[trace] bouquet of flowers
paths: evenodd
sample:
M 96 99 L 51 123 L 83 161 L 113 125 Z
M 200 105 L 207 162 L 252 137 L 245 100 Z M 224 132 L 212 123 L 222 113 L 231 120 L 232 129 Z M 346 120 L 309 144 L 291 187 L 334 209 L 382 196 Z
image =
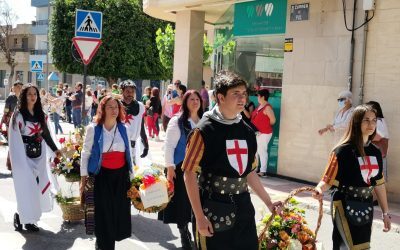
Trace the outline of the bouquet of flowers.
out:
M 153 164 L 153 165 L 145 167 L 141 167 L 135 166 L 134 171 L 135 175 L 131 182 L 131 188 L 128 190 L 127 195 L 131 200 L 135 208 L 141 211 L 152 213 L 158 212 L 164 209 L 167 205 L 174 192 L 174 188 L 173 183 L 169 182 L 164 175 L 161 168 Z
M 323 213 L 322 208 L 322 200 L 320 200 L 319 216 L 317 226 L 315 232 L 310 229 L 305 218 L 305 210 L 298 207 L 299 203 L 292 196 L 303 191 L 307 191 L 312 192 L 312 188 L 304 187 L 299 189 L 292 191 L 289 196 L 284 202 L 284 206 L 280 214 L 273 213 L 265 216 L 257 225 L 258 231 L 261 232 L 259 238 L 259 243 L 260 249 L 285 250 L 313 250 L 317 249 L 317 241 L 316 239 Z M 318 244 L 319 248 L 323 247 Z
M 80 180 L 80 169 L 81 153 L 82 149 L 84 132 L 83 128 L 79 128 L 72 133 L 70 133 L 68 138 L 60 138 L 59 141 L 61 145 L 61 151 L 64 155 L 60 158 L 54 158 L 51 162 L 52 172 L 58 175 L 65 175 L 66 181 L 71 182 L 75 182 Z
M 261 244 L 261 249 L 271 249 L 275 250 L 286 249 L 315 249 L 315 236 L 314 231 L 310 230 L 304 217 L 305 215 L 305 210 L 297 207 L 298 203 L 293 197 L 289 202 L 288 206 L 285 207 L 280 215 L 276 215 L 273 219 L 271 224 L 268 230 L 266 239 Z M 265 226 L 271 215 L 266 215 L 258 226 L 260 227 Z

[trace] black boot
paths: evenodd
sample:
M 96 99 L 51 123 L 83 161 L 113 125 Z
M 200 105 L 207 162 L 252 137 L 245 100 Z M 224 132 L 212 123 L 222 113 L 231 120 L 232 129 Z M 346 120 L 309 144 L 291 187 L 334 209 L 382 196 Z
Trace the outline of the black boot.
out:
M 18 213 L 15 213 L 14 216 L 14 222 L 13 222 L 15 230 L 18 231 L 22 231 L 22 223 L 21 225 Z
M 181 239 L 182 249 L 189 250 L 193 249 L 192 248 L 191 235 L 189 230 L 188 229 L 187 224 L 185 227 L 181 228 L 179 228 L 180 235 Z
M 32 232 L 38 232 L 39 230 L 39 228 L 34 224 L 25 224 L 25 229 Z

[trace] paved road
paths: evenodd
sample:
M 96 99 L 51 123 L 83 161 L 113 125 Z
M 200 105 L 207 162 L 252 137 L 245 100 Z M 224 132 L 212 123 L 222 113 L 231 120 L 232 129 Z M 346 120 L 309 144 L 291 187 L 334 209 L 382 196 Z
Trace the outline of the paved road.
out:
M 5 169 L 5 160 L 7 148 L 0 145 L 0 249 L 5 250 L 22 249 L 29 250 L 56 249 L 60 250 L 69 249 L 94 249 L 94 238 L 85 235 L 83 223 L 67 223 L 62 220 L 62 213 L 60 207 L 55 203 L 54 210 L 50 213 L 44 213 L 39 224 L 41 231 L 37 233 L 20 232 L 15 232 L 12 223 L 12 217 L 16 209 L 16 203 L 12 179 L 10 172 Z M 180 245 L 179 233 L 175 225 L 165 225 L 158 221 L 155 214 L 143 214 L 132 208 L 132 237 L 116 244 L 116 249 L 120 250 L 135 249 L 141 250 L 144 249 L 179 249 Z M 372 242 L 372 249 L 399 249 L 398 242 L 400 235 L 396 224 L 396 229 L 389 233 L 382 233 L 382 224 L 378 218 L 374 223 L 373 237 Z M 271 194 L 273 200 L 282 200 L 287 197 L 287 192 L 303 185 L 276 178 L 267 178 L 262 180 L 263 184 Z M 329 214 L 324 214 L 322 224 L 318 238 L 323 244 L 325 249 L 332 249 L 331 236 L 332 227 Z M 149 141 L 153 160 L 157 161 L 161 161 L 162 153 L 162 142 Z M 256 220 L 260 220 L 265 211 L 265 207 L 257 197 L 252 194 L 252 198 L 256 211 Z M 317 214 L 315 209 L 307 209 L 306 218 L 313 229 L 316 224 Z M 305 195 L 298 198 L 304 204 L 311 207 L 316 203 Z M 62 123 L 65 133 L 73 128 L 70 124 Z M 0 113 L 3 109 L 3 104 L 0 102 Z M 72 188 L 76 191 L 77 186 Z M 324 210 L 328 210 L 326 206 Z

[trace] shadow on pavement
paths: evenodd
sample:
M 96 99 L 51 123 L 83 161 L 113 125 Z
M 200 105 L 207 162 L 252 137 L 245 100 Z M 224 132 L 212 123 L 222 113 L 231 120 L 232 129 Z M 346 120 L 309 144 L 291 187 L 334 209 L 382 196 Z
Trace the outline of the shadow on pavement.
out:
M 0 173 L 0 179 L 3 179 L 12 178 L 12 176 L 11 172 L 9 173 Z
M 40 228 L 40 232 L 29 232 L 25 230 L 20 233 L 26 239 L 25 243 L 22 247 L 22 249 L 27 250 L 51 249 L 64 250 L 71 249 L 74 244 L 75 240 L 78 238 L 86 239 L 90 238 L 85 232 L 80 222 L 74 223 L 62 222 L 60 230 L 56 233 Z
M 132 215 L 132 234 L 136 236 L 139 241 L 143 242 L 158 243 L 162 247 L 166 249 L 176 249 L 177 246 L 167 242 L 172 240 L 176 240 L 177 238 L 172 232 L 169 226 L 156 219 L 145 217 L 141 215 Z

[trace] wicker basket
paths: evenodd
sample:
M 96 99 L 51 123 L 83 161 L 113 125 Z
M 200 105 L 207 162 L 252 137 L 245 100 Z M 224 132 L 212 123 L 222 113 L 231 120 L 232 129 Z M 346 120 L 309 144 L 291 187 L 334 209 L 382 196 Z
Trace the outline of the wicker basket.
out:
M 267 233 L 269 228 L 272 223 L 274 218 L 277 214 L 275 210 L 265 224 L 265 226 L 259 235 L 258 239 L 259 245 L 259 249 L 261 249 L 261 242 L 267 238 Z M 284 200 L 283 205 L 283 206 L 287 206 L 291 198 L 296 195 L 300 193 L 305 192 L 313 193 L 315 192 L 314 188 L 310 187 L 303 187 L 294 190 L 290 192 L 289 196 Z M 319 205 L 319 212 L 317 224 L 316 228 L 314 232 L 316 240 L 319 229 L 320 228 L 323 214 L 323 201 L 321 198 L 319 201 L 318 199 Z
M 164 203 L 159 206 L 155 206 L 149 207 L 145 209 L 142 202 L 140 200 L 140 195 L 139 191 L 136 187 L 132 185 L 131 189 L 128 191 L 128 197 L 132 198 L 131 199 L 132 204 L 137 210 L 150 213 L 156 213 L 161 211 L 167 207 L 168 203 Z M 172 194 L 168 193 L 168 197 L 170 201 L 170 198 L 171 200 Z M 130 195 L 129 193 L 130 191 L 131 193 Z
M 64 175 L 65 177 L 66 182 L 79 182 L 81 178 L 79 174 L 66 174 Z
M 76 197 L 75 197 L 73 202 L 64 203 L 60 204 L 63 214 L 63 220 L 66 221 L 71 221 L 73 222 L 83 220 L 85 217 L 84 212 L 81 207 L 80 200 L 80 198 Z

